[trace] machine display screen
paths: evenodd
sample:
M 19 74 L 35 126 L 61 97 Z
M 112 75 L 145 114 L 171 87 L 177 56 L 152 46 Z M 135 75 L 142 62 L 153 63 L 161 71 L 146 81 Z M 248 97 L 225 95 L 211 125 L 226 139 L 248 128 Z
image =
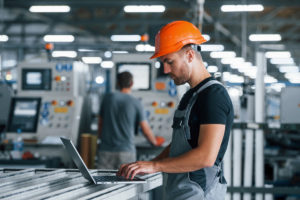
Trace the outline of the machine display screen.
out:
M 25 90 L 51 90 L 51 69 L 23 69 L 22 72 L 22 89 Z
M 41 98 L 13 98 L 12 101 L 10 112 L 9 124 L 8 128 L 8 132 L 29 132 L 33 133 L 36 132 L 39 113 L 40 104 Z
M 130 72 L 133 76 L 133 81 L 134 83 L 132 89 L 135 90 L 150 90 L 151 88 L 151 67 L 150 63 L 118 63 L 117 66 L 117 72 L 120 73 L 126 71 Z

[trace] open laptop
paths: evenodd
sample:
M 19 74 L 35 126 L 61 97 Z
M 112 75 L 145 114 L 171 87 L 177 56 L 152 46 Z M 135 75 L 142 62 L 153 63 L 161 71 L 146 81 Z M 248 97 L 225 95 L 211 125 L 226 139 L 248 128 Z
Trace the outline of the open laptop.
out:
M 111 184 L 124 183 L 128 184 L 139 183 L 146 183 L 146 180 L 136 177 L 133 179 L 126 179 L 126 178 L 114 175 L 106 175 L 96 176 L 92 176 L 89 171 L 75 147 L 71 140 L 64 138 L 60 137 L 60 138 L 66 149 L 68 153 L 77 167 L 84 177 L 86 179 L 91 182 L 95 184 Z M 106 173 L 110 173 L 112 172 L 108 172 Z

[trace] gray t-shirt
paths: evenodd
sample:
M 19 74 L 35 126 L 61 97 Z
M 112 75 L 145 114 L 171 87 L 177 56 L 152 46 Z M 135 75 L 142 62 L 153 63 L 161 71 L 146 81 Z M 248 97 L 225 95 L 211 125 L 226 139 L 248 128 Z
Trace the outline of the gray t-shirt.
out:
M 134 138 L 134 134 L 137 126 L 141 121 L 145 120 L 143 108 L 139 100 L 132 96 L 128 94 L 122 93 L 117 91 L 115 92 L 106 94 L 103 99 L 100 109 L 100 117 L 103 119 L 101 137 L 101 143 L 99 147 L 99 151 L 110 151 L 117 152 L 122 151 L 131 152 L 135 152 Z

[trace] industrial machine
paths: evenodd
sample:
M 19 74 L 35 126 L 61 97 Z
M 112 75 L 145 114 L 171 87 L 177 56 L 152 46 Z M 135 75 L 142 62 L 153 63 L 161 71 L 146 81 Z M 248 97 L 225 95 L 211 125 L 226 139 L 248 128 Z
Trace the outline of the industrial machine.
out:
M 17 89 L 17 94 L 12 100 L 7 130 L 7 139 L 14 139 L 22 135 L 22 140 L 31 140 L 32 142 L 46 144 L 57 144 L 58 140 L 56 136 L 64 136 L 72 139 L 75 145 L 77 143 L 78 135 L 82 126 L 82 122 L 81 117 L 87 109 L 82 109 L 85 105 L 85 95 L 88 88 L 89 74 L 88 66 L 79 62 L 71 63 L 23 63 L 18 66 L 19 79 Z
M 179 100 L 177 93 L 177 88 L 171 79 L 164 77 L 158 77 L 157 68 L 157 64 L 155 60 L 149 60 L 150 55 L 146 54 L 128 54 L 124 55 L 120 54 L 114 56 L 113 59 L 115 66 L 112 77 L 111 82 L 113 90 L 116 88 L 115 82 L 116 74 L 124 71 L 128 71 L 133 74 L 134 81 L 133 90 L 132 94 L 140 100 L 144 107 L 146 116 L 149 124 L 153 131 L 156 136 L 161 136 L 165 138 L 168 144 L 171 141 L 172 131 L 171 127 L 174 113 Z M 137 137 L 137 140 L 144 138 Z
M 280 111 L 281 117 L 280 115 L 280 120 L 282 124 L 300 124 L 300 88 L 298 87 L 287 87 L 282 90 L 281 95 L 280 107 Z

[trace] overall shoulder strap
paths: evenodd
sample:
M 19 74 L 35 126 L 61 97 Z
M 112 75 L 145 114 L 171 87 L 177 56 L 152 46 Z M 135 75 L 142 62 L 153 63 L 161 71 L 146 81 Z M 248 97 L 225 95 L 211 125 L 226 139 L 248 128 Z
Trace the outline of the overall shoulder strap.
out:
M 218 81 L 214 80 L 210 80 L 202 86 L 195 92 L 194 93 L 191 99 L 190 99 L 185 112 L 185 115 L 184 120 L 185 118 L 184 125 L 186 130 L 187 138 L 190 139 L 191 137 L 189 129 L 189 127 L 188 123 L 191 110 L 197 99 L 199 93 L 210 86 L 214 84 L 218 84 L 223 85 Z

